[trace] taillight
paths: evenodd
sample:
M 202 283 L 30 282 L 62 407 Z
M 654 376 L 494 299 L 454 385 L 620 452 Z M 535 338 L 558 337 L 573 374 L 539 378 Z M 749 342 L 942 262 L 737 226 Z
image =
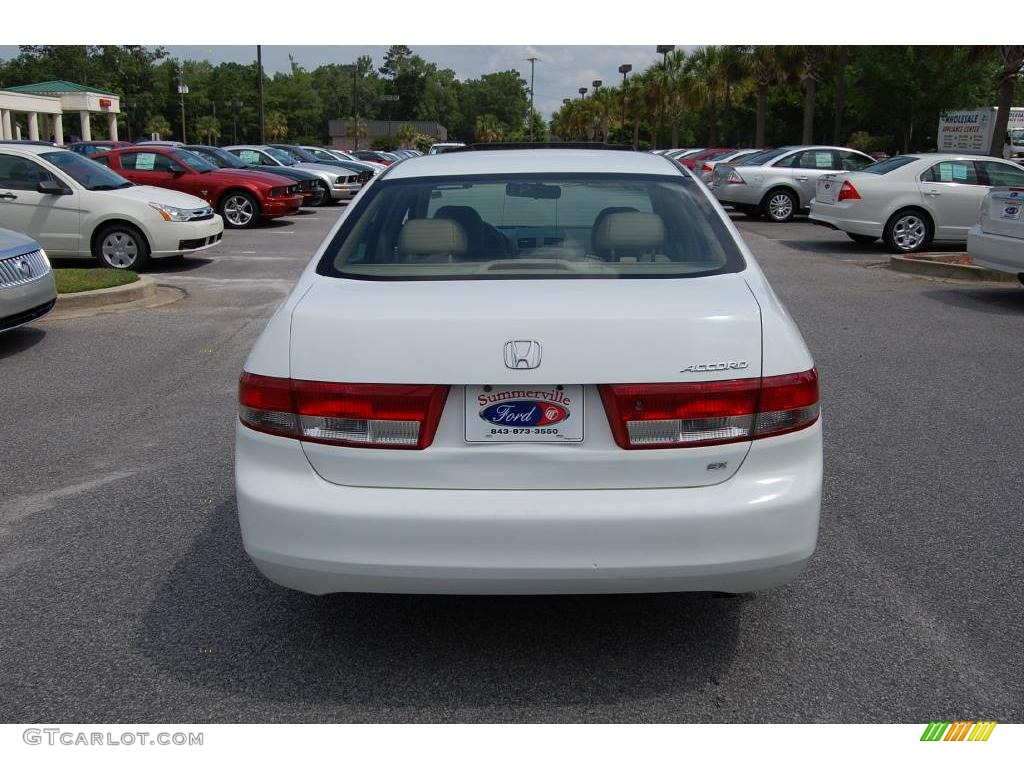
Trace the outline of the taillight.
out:
M 862 198 L 850 181 L 844 180 L 838 194 L 837 200 L 840 202 L 846 200 L 858 200 Z
M 616 443 L 623 449 L 643 449 L 704 446 L 740 442 L 792 432 L 809 426 L 817 420 L 819 413 L 817 373 L 812 369 L 802 373 L 771 377 L 690 383 L 601 385 L 599 389 Z
M 258 431 L 310 442 L 359 447 L 413 449 L 424 449 L 432 443 L 448 391 L 448 386 L 391 384 L 347 384 L 289 379 L 242 373 L 239 383 L 239 418 L 244 425 Z
M 709 172 L 713 170 L 712 166 L 708 163 L 703 163 L 702 166 L 701 170 L 704 172 Z
M 745 184 L 745 181 L 735 169 L 729 169 L 728 173 L 724 178 L 725 183 L 730 184 Z

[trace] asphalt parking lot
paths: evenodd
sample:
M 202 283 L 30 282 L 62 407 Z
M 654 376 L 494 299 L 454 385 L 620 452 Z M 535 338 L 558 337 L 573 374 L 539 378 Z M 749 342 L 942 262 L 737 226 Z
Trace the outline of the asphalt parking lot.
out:
M 316 598 L 281 589 L 261 578 L 242 551 L 233 496 L 232 453 L 237 374 L 262 326 L 342 209 L 327 207 L 248 232 L 227 232 L 220 248 L 152 273 L 188 296 L 161 309 L 67 320 L 51 319 L 0 336 L 0 719 L 9 722 L 395 721 L 898 722 L 963 719 L 1024 720 L 1024 664 L 1020 645 L 1024 597 L 1024 483 L 1022 456 L 1024 287 L 938 282 L 882 269 L 886 254 L 800 220 L 781 225 L 737 219 L 741 231 L 806 336 L 823 380 L 826 475 L 820 544 L 809 571 L 786 588 L 731 600 L 695 595 L 515 598 L 340 595 Z

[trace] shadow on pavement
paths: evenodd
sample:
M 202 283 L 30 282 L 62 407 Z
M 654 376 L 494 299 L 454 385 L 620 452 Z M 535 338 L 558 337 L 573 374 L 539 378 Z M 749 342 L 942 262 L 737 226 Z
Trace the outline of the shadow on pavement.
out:
M 927 291 L 923 294 L 929 298 L 950 306 L 988 314 L 1005 315 L 1024 315 L 1024 286 L 1009 284 L 1001 285 L 993 284 L 983 287 L 978 287 L 968 284 L 961 288 L 951 288 Z
M 266 229 L 272 229 L 285 228 L 293 226 L 295 222 L 288 220 L 287 216 L 283 218 L 263 219 L 258 222 L 257 226 L 249 230 L 230 230 L 233 232 L 251 232 L 255 230 Z
M 327 707 L 368 706 L 425 708 L 439 718 L 457 719 L 460 706 L 599 704 L 690 691 L 715 685 L 734 655 L 743 600 L 694 595 L 515 597 L 405 596 L 348 594 L 314 597 L 281 588 L 260 577 L 243 552 L 233 499 L 217 508 L 191 550 L 176 566 L 147 611 L 140 648 L 163 672 L 187 683 L 272 702 L 313 702 Z M 225 720 L 238 716 L 225 711 Z
M 0 359 L 15 355 L 34 346 L 45 338 L 47 332 L 41 328 L 30 326 L 21 326 L 21 327 L 0 333 Z
M 145 273 L 151 276 L 155 276 L 163 274 L 176 274 L 189 272 L 207 265 L 213 263 L 215 259 L 199 256 L 184 256 L 179 258 L 161 259 L 152 260 Z

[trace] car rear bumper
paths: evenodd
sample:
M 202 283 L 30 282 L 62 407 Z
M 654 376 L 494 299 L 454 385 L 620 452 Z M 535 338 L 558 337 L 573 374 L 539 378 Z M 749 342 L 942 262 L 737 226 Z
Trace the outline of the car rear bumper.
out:
M 845 232 L 868 236 L 881 237 L 883 233 L 883 226 L 882 222 L 861 220 L 851 217 L 852 211 L 846 210 L 836 205 L 824 204 L 811 200 L 809 218 L 812 223 Z
M 715 184 L 712 188 L 713 193 L 722 204 L 760 205 L 764 190 L 759 186 L 752 186 L 748 184 Z
M 343 486 L 327 482 L 314 472 L 297 441 L 261 434 L 238 425 L 236 437 L 236 488 L 240 523 L 245 550 L 265 576 L 281 585 L 316 594 L 344 591 L 369 592 L 479 594 L 531 594 L 690 591 L 746 592 L 781 585 L 797 576 L 816 548 L 822 479 L 821 421 L 803 431 L 755 442 L 740 469 L 729 481 L 706 487 L 602 490 L 426 490 Z
M 53 308 L 57 296 L 55 282 L 52 272 L 48 273 L 27 283 L 0 288 L 0 331 L 9 330 L 44 316 Z
M 980 226 L 976 225 L 969 230 L 967 244 L 967 250 L 973 262 L 979 266 L 989 269 L 1018 275 L 1024 273 L 1024 239 L 983 232 Z

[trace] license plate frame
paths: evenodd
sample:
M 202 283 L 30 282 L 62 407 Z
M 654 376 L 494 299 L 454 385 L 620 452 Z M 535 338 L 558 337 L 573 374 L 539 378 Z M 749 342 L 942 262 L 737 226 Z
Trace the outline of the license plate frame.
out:
M 585 387 L 581 385 L 467 385 L 464 389 L 464 441 L 469 444 L 534 443 L 556 444 L 560 443 L 579 444 L 585 440 Z

